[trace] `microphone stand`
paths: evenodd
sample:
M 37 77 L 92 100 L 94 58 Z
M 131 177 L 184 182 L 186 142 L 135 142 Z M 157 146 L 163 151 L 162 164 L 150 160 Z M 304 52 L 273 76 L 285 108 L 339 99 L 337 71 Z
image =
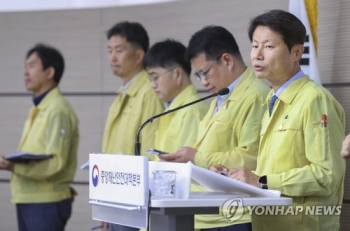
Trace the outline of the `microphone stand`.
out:
M 164 112 L 154 116 L 146 120 L 139 128 L 136 134 L 135 143 L 135 154 L 136 156 L 140 156 L 140 152 L 141 146 L 139 139 L 141 130 L 149 123 L 152 123 L 154 119 L 173 112 L 183 108 L 199 102 L 210 98 L 216 96 L 229 94 L 229 89 L 227 88 L 223 88 L 217 93 L 212 94 L 203 98 L 197 100 L 181 106 Z

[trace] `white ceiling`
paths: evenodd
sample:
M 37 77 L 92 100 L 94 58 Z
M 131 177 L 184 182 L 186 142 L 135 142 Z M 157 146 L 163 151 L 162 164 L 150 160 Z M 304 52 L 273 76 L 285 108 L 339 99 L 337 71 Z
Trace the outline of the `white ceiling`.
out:
M 54 1 L 50 0 L 0 0 L 0 12 L 5 12 L 28 11 L 32 11 L 53 10 L 72 9 L 95 8 L 99 8 L 115 6 L 120 6 L 137 5 L 157 3 L 175 1 L 173 0 L 58 0 Z

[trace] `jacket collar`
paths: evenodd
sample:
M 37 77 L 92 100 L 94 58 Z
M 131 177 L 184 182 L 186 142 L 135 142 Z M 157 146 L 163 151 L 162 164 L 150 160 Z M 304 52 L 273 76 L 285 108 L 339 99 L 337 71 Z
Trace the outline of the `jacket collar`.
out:
M 225 101 L 221 107 L 226 106 L 226 107 L 230 105 L 229 103 L 232 101 L 239 100 L 239 99 L 244 92 L 252 83 L 256 78 L 254 74 L 253 69 L 249 67 L 248 66 L 241 76 L 240 80 L 239 81 L 234 89 L 230 94 L 229 98 Z M 218 113 L 213 116 L 212 117 L 213 112 L 215 109 L 217 101 L 216 97 L 211 103 L 208 112 L 204 118 L 203 120 L 207 125 L 212 118 L 217 117 Z
M 291 104 L 297 94 L 300 90 L 306 83 L 310 81 L 310 80 L 309 76 L 305 75 L 305 76 L 292 82 L 284 91 L 279 97 L 278 99 L 282 101 L 286 104 Z M 273 90 L 271 90 L 268 95 L 264 103 L 268 105 L 271 98 L 274 93 L 273 94 Z
M 170 110 L 180 106 L 184 104 L 188 98 L 189 98 L 193 95 L 197 93 L 195 86 L 192 84 L 190 84 L 178 94 L 171 104 L 170 105 L 167 110 Z
M 249 67 L 247 67 L 245 71 L 243 73 L 240 80 L 237 84 L 230 96 L 227 100 L 235 101 L 236 99 L 240 98 L 242 94 L 252 83 L 256 78 L 253 72 L 253 69 Z
M 61 93 L 59 87 L 54 87 L 54 88 L 47 93 L 47 94 L 41 101 L 37 106 L 38 109 L 42 110 L 46 108 L 52 101 L 52 100 L 61 95 Z
M 146 84 L 150 84 L 147 77 L 148 77 L 148 73 L 144 70 L 142 70 L 135 78 L 134 82 L 133 82 L 129 88 L 126 93 L 126 95 L 128 95 L 132 97 L 135 96 L 138 91 L 142 86 Z

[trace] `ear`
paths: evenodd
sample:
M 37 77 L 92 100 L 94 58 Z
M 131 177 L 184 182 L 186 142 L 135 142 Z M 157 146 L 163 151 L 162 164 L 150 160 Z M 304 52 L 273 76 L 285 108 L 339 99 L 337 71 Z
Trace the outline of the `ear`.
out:
M 295 61 L 299 61 L 301 58 L 304 51 L 304 46 L 302 44 L 299 44 L 295 45 L 292 49 L 292 54 L 294 57 Z
M 47 79 L 52 79 L 53 80 L 55 73 L 55 69 L 53 67 L 49 67 L 46 69 L 47 75 Z
M 145 53 L 142 49 L 138 49 L 135 51 L 136 59 L 137 64 L 141 64 L 141 66 L 145 55 Z
M 182 82 L 183 76 L 183 72 L 182 68 L 178 67 L 176 67 L 173 71 L 173 79 L 174 77 L 176 82 L 179 86 Z
M 228 67 L 230 69 L 232 69 L 234 67 L 235 63 L 235 61 L 232 55 L 227 53 L 225 53 L 221 56 L 223 57 L 221 58 L 224 65 Z

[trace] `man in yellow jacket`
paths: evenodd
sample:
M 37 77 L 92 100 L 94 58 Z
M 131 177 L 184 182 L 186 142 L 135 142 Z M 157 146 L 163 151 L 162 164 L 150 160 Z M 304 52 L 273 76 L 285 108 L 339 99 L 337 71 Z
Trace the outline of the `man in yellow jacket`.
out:
M 39 44 L 28 51 L 24 74 L 26 89 L 34 93 L 34 105 L 31 109 L 24 127 L 23 135 L 18 147 L 19 151 L 35 155 L 40 154 L 52 155 L 52 158 L 40 161 L 16 162 L 9 162 L 4 157 L 0 157 L 0 169 L 6 169 L 12 172 L 11 183 L 12 201 L 16 206 L 19 231 L 63 231 L 67 221 L 71 214 L 73 200 L 69 185 L 73 180 L 76 169 L 78 142 L 79 144 L 78 120 L 70 104 L 62 95 L 58 86 L 64 70 L 64 60 L 61 54 L 55 48 Z
M 345 162 L 339 154 L 341 150 L 341 143 L 344 138 L 345 122 L 345 117 L 343 108 L 326 89 L 314 82 L 306 75 L 301 70 L 299 62 L 304 51 L 304 43 L 306 35 L 306 29 L 300 20 L 290 13 L 280 10 L 273 10 L 256 17 L 251 21 L 249 29 L 249 37 L 252 43 L 251 60 L 257 77 L 267 79 L 273 88 L 265 103 L 266 112 L 262 122 L 261 138 L 256 170 L 254 174 L 245 168 L 234 169 L 230 171 L 230 177 L 259 187 L 282 191 L 282 196 L 293 197 L 293 204 L 289 213 L 284 213 L 280 210 L 274 214 L 252 214 L 253 229 L 259 231 L 275 231 L 283 229 L 284 231 L 307 230 L 339 230 L 340 207 L 342 203 L 345 168 Z
M 185 60 L 184 55 L 187 48 L 179 42 L 171 40 L 165 40 L 154 44 L 147 53 L 144 60 L 144 65 L 149 75 L 152 87 L 157 95 L 165 104 L 166 110 L 170 110 L 199 99 L 200 98 L 195 87 L 191 82 L 190 78 L 191 70 L 191 66 L 190 62 Z M 196 140 L 199 123 L 209 108 L 204 102 L 201 102 L 168 114 L 159 118 L 159 125 L 156 135 L 155 148 L 165 152 L 176 152 L 177 148 L 181 146 L 193 146 Z
M 198 135 L 196 143 L 193 147 L 180 147 L 175 154 L 160 155 L 160 158 L 167 161 L 180 162 L 186 162 L 190 161 L 197 165 L 208 169 L 212 165 L 218 163 L 233 167 L 246 166 L 248 169 L 255 170 L 259 139 L 259 132 L 261 128 L 261 121 L 264 111 L 262 105 L 266 97 L 269 90 L 268 86 L 255 77 L 253 70 L 245 65 L 240 53 L 238 46 L 232 34 L 223 27 L 215 26 L 209 26 L 195 33 L 190 40 L 186 53 L 186 57 L 190 60 L 195 71 L 195 74 L 205 88 L 214 93 L 223 88 L 229 88 L 230 94 L 223 96 L 218 96 L 211 104 L 208 112 L 199 125 Z M 246 231 L 251 230 L 251 220 L 248 213 L 234 223 L 228 223 L 222 214 L 218 215 L 198 215 L 195 219 L 195 227 L 198 229 L 214 231 L 230 230 L 239 231 Z M 191 187 L 195 190 L 204 190 L 196 188 Z
M 119 153 L 134 155 L 135 149 L 135 139 L 136 133 L 140 125 L 150 117 L 163 112 L 164 108 L 161 102 L 157 97 L 150 85 L 147 72 L 143 69 L 143 58 L 148 49 L 149 43 L 149 39 L 146 31 L 141 24 L 133 22 L 121 22 L 111 27 L 107 33 L 108 45 L 108 55 L 109 63 L 114 75 L 119 76 L 123 83 L 114 102 L 110 108 L 103 137 L 102 152 L 108 154 L 114 154 Z M 140 136 L 141 146 L 141 154 L 153 159 L 154 155 L 147 155 L 145 150 L 154 147 L 155 134 L 159 123 L 155 121 L 143 129 Z M 109 230 L 114 231 L 138 230 L 138 229 L 117 225 L 109 224 Z

